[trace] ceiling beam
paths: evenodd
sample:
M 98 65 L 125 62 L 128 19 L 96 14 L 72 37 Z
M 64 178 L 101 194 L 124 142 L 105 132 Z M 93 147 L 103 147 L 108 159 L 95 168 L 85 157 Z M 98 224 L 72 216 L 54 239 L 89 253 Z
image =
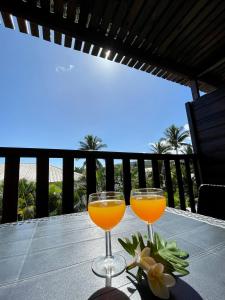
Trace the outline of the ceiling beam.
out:
M 104 32 L 98 32 L 92 29 L 83 27 L 78 24 L 74 24 L 63 18 L 55 14 L 41 8 L 37 8 L 28 2 L 11 0 L 0 0 L 0 10 L 21 18 L 23 18 L 29 21 L 49 28 L 80 40 L 86 41 L 103 48 L 116 51 L 118 53 L 124 56 L 130 57 L 158 67 L 179 75 L 189 80 L 196 78 L 196 71 L 191 68 L 163 58 L 144 51 L 138 48 L 134 48 L 130 45 L 106 36 L 105 36 Z M 201 81 L 206 83 L 215 87 L 221 84 L 219 78 L 212 78 L 209 76 L 201 76 Z

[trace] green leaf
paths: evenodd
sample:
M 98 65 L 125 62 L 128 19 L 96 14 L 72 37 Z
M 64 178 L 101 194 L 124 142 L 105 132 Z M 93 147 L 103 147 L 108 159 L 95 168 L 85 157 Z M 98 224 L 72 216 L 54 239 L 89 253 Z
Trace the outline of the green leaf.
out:
M 137 248 L 138 244 L 139 244 L 138 239 L 135 235 L 132 235 L 133 247 L 135 250 Z
M 119 238 L 118 240 L 121 245 L 130 255 L 134 256 L 135 254 L 134 250 L 130 244 L 125 242 L 121 239 Z
M 153 257 L 156 262 L 164 264 L 165 272 L 172 274 L 172 273 L 176 273 L 182 276 L 189 274 L 189 272 L 186 268 L 190 265 L 186 260 L 189 256 L 187 252 L 182 250 L 178 248 L 177 243 L 173 241 L 166 242 L 158 233 L 154 233 L 154 243 L 147 241 L 146 245 L 145 244 L 142 236 L 140 232 L 138 232 L 137 235 L 132 235 L 131 241 L 127 238 L 124 240 L 118 239 L 120 243 L 127 252 L 133 256 L 135 255 L 135 250 L 139 244 L 142 251 L 147 245 L 151 251 L 151 257 Z M 137 274 L 139 277 L 142 271 L 139 271 L 140 274 Z M 135 266 L 131 267 L 132 268 Z
M 140 245 L 141 250 L 142 250 L 146 247 L 144 243 L 143 238 L 140 232 L 137 233 L 139 243 Z

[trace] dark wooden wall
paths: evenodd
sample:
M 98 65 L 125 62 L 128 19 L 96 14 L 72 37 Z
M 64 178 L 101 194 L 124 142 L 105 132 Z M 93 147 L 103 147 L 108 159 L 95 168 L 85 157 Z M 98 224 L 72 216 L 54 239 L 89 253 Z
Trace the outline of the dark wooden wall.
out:
M 186 107 L 190 128 L 194 150 L 201 158 L 200 162 L 202 181 L 204 183 L 225 184 L 225 86 L 209 94 L 200 97 L 195 101 L 186 103 Z

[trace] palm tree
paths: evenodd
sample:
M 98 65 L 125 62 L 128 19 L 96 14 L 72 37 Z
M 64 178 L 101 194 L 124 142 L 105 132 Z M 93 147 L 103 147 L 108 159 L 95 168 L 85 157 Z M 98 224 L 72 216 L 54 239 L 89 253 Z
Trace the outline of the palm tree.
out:
M 91 135 L 89 134 L 84 137 L 84 141 L 81 141 L 79 142 L 80 146 L 79 150 L 84 150 L 89 151 L 93 150 L 97 151 L 103 148 L 107 147 L 107 145 L 102 143 L 102 139 L 97 136 Z M 97 169 L 100 169 L 102 166 L 101 162 L 98 160 L 96 160 Z M 85 162 L 83 166 L 84 168 L 85 164 Z
M 99 150 L 103 148 L 107 147 L 107 145 L 102 143 L 102 139 L 96 136 L 92 135 L 89 134 L 84 137 L 84 141 L 81 141 L 79 142 L 80 146 L 79 150 Z
M 172 149 L 176 151 L 177 155 L 179 150 L 181 146 L 184 146 L 188 144 L 185 141 L 189 136 L 190 135 L 188 130 L 186 130 L 182 127 L 177 127 L 174 125 L 172 125 L 166 129 L 164 133 L 165 137 L 164 140 L 170 145 Z
M 188 145 L 185 145 L 181 151 L 183 154 L 193 154 L 193 148 L 191 144 L 186 144 Z
M 171 149 L 171 146 L 166 143 L 165 142 L 163 139 L 160 139 L 159 141 L 152 144 L 151 145 L 151 152 L 153 153 L 160 154 L 164 154 L 168 153 Z

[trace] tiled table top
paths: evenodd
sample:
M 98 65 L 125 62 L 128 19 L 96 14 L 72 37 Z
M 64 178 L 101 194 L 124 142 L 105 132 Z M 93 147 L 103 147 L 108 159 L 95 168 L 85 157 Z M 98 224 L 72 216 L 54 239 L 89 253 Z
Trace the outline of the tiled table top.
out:
M 94 275 L 91 270 L 91 263 L 93 259 L 104 252 L 104 233 L 91 222 L 87 213 L 81 213 L 35 220 L 29 222 L 0 225 L 0 299 L 8 300 L 33 300 L 52 299 L 56 300 L 115 299 L 156 299 L 149 293 L 147 285 L 137 286 L 132 277 L 125 272 L 119 276 L 112 279 L 111 288 L 105 286 L 105 280 Z M 225 298 L 225 222 L 190 213 L 168 208 L 166 213 L 154 227 L 164 238 L 176 240 L 179 246 L 190 253 L 190 275 L 177 280 L 177 285 L 171 289 L 171 299 L 200 299 L 221 300 Z M 138 231 L 146 233 L 145 225 L 133 215 L 128 207 L 123 221 L 112 231 L 112 242 L 113 252 L 121 252 L 129 262 L 129 258 L 117 241 L 117 237 L 124 237 Z

